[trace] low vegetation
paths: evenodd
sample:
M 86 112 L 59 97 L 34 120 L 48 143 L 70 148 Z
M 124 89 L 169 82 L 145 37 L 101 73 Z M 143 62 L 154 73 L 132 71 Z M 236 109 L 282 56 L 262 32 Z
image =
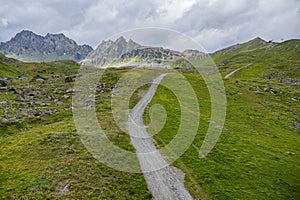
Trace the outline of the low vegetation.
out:
M 299 199 L 300 156 L 299 137 L 300 124 L 299 117 L 300 110 L 299 57 L 299 41 L 290 41 L 278 44 L 264 43 L 257 39 L 248 44 L 243 44 L 236 48 L 222 51 L 212 55 L 224 76 L 230 72 L 249 63 L 253 63 L 250 67 L 240 70 L 228 79 L 224 80 L 228 104 L 225 126 L 216 146 L 207 157 L 199 159 L 198 153 L 210 122 L 210 97 L 204 81 L 201 76 L 193 73 L 182 72 L 194 89 L 198 97 L 201 112 L 200 127 L 192 145 L 173 165 L 185 172 L 185 185 L 195 199 Z M 0 100 L 0 153 L 0 199 L 153 199 L 142 175 L 119 172 L 104 165 L 97 160 L 85 149 L 76 131 L 72 116 L 71 105 L 74 81 L 79 65 L 72 61 L 59 61 L 47 63 L 25 63 L 10 59 L 0 54 L 0 77 L 1 81 Z M 114 122 L 111 110 L 111 92 L 120 77 L 130 69 L 108 69 L 97 86 L 96 99 L 96 112 L 99 122 L 112 142 L 124 149 L 134 151 L 128 135 L 120 130 Z M 160 84 L 155 95 L 144 114 L 144 121 L 150 124 L 149 111 L 152 105 L 157 104 L 163 105 L 168 115 L 165 126 L 153 138 L 156 145 L 160 148 L 168 144 L 176 134 L 180 121 L 180 105 L 174 94 L 167 88 Z M 145 85 L 135 92 L 130 101 L 130 109 L 134 106 L 150 85 Z
M 197 75 L 185 75 L 196 91 L 199 100 L 201 115 L 200 128 L 194 142 L 182 157 L 175 162 L 175 166 L 182 169 L 186 174 L 186 184 L 195 198 L 200 199 L 207 196 L 213 199 L 299 199 L 299 182 L 298 178 L 300 174 L 299 164 L 300 160 L 299 153 L 299 130 L 295 127 L 298 122 L 299 109 L 298 102 L 291 100 L 291 96 L 298 96 L 299 87 L 290 88 L 287 84 L 273 83 L 271 88 L 278 93 L 274 95 L 269 89 L 264 92 L 263 88 L 270 87 L 270 83 L 240 80 L 240 79 L 227 80 L 225 84 L 227 92 L 228 108 L 225 126 L 222 134 L 217 144 L 213 150 L 207 157 L 202 159 L 198 157 L 199 150 L 207 130 L 210 118 L 210 107 L 209 94 L 205 87 L 204 81 Z M 165 126 L 154 138 L 158 147 L 162 147 L 169 143 L 176 134 L 178 129 L 180 118 L 180 107 L 173 93 L 164 87 L 160 86 L 149 107 L 154 104 L 162 104 L 168 112 L 168 118 Z M 146 122 L 150 122 L 147 111 L 144 116 Z M 258 84 L 261 88 L 258 93 L 257 89 Z
M 26 80 L 13 80 L 9 87 L 16 88 L 29 85 L 32 91 L 46 92 L 43 98 L 39 100 L 50 105 L 42 105 L 31 103 L 35 98 L 20 101 L 13 99 L 17 94 L 8 88 L 1 93 L 1 99 L 9 101 L 10 107 L 18 110 L 25 107 L 29 112 L 38 111 L 39 115 L 20 118 L 15 121 L 0 123 L 0 195 L 1 199 L 82 199 L 151 199 L 152 195 L 147 189 L 146 183 L 141 174 L 133 174 L 117 171 L 104 165 L 94 158 L 85 148 L 76 132 L 70 107 L 71 97 L 67 98 L 62 97 L 71 94 L 65 92 L 73 87 L 73 82 L 65 83 L 66 77 L 70 77 L 78 69 L 78 65 L 68 61 L 61 61 L 50 63 L 19 63 L 18 70 L 26 73 Z M 124 71 L 120 70 L 110 70 L 103 78 L 106 83 L 105 88 L 98 89 L 97 114 L 102 127 L 113 131 L 107 132 L 109 138 L 117 145 L 128 150 L 133 150 L 128 135 L 122 133 L 112 121 L 110 105 L 110 92 L 111 88 Z M 28 81 L 37 75 L 43 76 L 48 79 L 41 81 Z M 50 86 L 52 71 L 57 77 Z M 40 112 L 46 108 L 54 113 L 48 113 Z M 8 119 L 15 118 L 14 113 L 10 110 L 11 114 Z M 53 95 L 55 98 L 47 100 L 47 95 Z M 5 108 L 1 107 L 3 113 Z

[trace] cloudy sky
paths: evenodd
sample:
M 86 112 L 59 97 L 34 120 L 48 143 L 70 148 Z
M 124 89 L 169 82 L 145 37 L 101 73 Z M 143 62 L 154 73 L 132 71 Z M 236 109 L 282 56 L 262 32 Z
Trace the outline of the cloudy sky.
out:
M 52 33 L 63 33 L 80 44 L 89 44 L 95 48 L 102 41 L 115 34 L 131 29 L 146 27 L 161 27 L 175 30 L 184 34 L 192 38 L 210 52 L 230 45 L 247 41 L 258 36 L 266 40 L 280 41 L 292 38 L 300 38 L 300 0 L 92 0 L 88 1 L 82 0 L 52 0 L 46 1 L 40 0 L 0 0 L 0 41 L 7 41 L 18 32 L 24 29 L 31 30 L 37 34 L 44 35 L 49 32 Z

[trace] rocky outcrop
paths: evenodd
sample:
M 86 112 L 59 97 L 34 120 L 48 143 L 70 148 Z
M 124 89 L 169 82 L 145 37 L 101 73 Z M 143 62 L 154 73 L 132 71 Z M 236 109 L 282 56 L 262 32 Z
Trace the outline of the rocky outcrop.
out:
M 13 57 L 19 60 L 24 61 L 35 61 L 33 62 L 50 61 L 68 59 L 72 60 L 79 61 L 83 59 L 93 50 L 91 46 L 85 45 L 79 45 L 73 40 L 68 38 L 63 34 L 51 34 L 49 33 L 44 37 L 36 34 L 30 31 L 24 30 L 14 36 L 10 41 L 4 43 L 0 43 L 0 52 L 10 57 Z
M 145 48 L 141 48 L 135 49 L 122 55 L 121 58 L 125 58 L 136 57 L 136 56 L 142 58 L 151 58 L 164 59 L 171 58 L 169 59 L 176 58 L 182 57 L 181 56 L 180 52 L 174 51 L 160 47 L 143 47 Z
M 80 76 L 76 77 L 76 74 L 65 69 L 64 68 L 58 76 L 53 76 L 51 72 L 46 73 L 42 76 L 38 74 L 29 77 L 25 76 L 10 78 L 5 77 L 0 79 L 0 94 L 2 95 L 2 99 L 0 99 L 0 126 L 5 123 L 11 123 L 22 122 L 28 119 L 35 119 L 46 120 L 48 116 L 64 111 L 70 111 L 72 108 L 72 98 L 76 91 L 73 89 L 75 78 L 80 78 Z M 91 105 L 87 102 L 94 101 L 99 102 L 104 96 L 111 95 L 110 93 L 116 85 L 112 84 L 107 84 L 104 82 L 97 82 L 94 86 L 96 93 L 95 98 L 91 97 L 83 103 L 86 109 L 91 109 Z
M 197 50 L 189 49 L 185 50 L 182 53 L 182 54 L 186 59 L 191 60 L 197 60 L 202 59 L 206 56 L 208 55 L 204 53 Z
M 177 60 L 182 58 L 182 54 L 180 52 L 174 51 L 160 47 L 145 47 L 141 48 L 135 49 L 122 55 L 120 60 L 137 57 L 143 60 L 148 61 L 153 61 L 151 62 L 159 63 L 167 61 L 172 61 Z

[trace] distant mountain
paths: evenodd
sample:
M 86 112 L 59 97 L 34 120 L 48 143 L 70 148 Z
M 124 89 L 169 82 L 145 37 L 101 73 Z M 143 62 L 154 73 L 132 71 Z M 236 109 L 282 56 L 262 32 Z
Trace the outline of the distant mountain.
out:
M 272 41 L 267 42 L 260 38 L 257 38 L 241 44 L 237 44 L 227 48 L 221 50 L 211 54 L 211 56 L 216 64 L 219 68 L 220 72 L 227 74 L 232 71 L 252 63 L 250 67 L 246 69 L 241 71 L 235 75 L 236 77 L 240 76 L 248 79 L 253 78 L 262 79 L 270 81 L 288 83 L 296 85 L 300 85 L 300 65 L 299 61 L 300 51 L 300 40 L 296 39 L 288 40 L 280 43 L 270 42 Z
M 132 40 L 129 40 L 128 43 L 124 37 L 120 37 L 114 41 L 109 40 L 107 41 L 102 41 L 102 42 L 95 50 L 90 53 L 86 59 L 81 62 L 82 64 L 95 65 L 101 66 L 109 63 L 119 58 L 124 54 L 131 51 L 132 50 L 142 47 L 142 45 L 138 44 Z
M 126 53 L 121 56 L 121 59 L 126 59 L 134 57 L 138 57 L 144 59 L 151 59 L 154 61 L 160 61 L 168 59 L 171 60 L 176 60 L 181 58 L 182 56 L 183 55 L 179 52 L 167 49 L 160 47 L 142 47 L 140 48 L 134 49 Z
M 213 55 L 215 59 L 221 58 L 224 59 L 225 57 L 234 55 L 246 52 L 254 51 L 258 49 L 270 48 L 277 44 L 278 43 L 268 42 L 265 41 L 259 37 L 257 37 L 247 42 L 240 44 L 233 45 L 223 49 L 217 51 L 211 54 Z
M 187 49 L 183 51 L 182 54 L 184 57 L 190 60 L 198 60 L 204 58 L 202 57 L 206 55 L 206 54 L 197 50 L 189 49 Z
M 68 59 L 72 60 L 79 61 L 85 58 L 93 49 L 88 45 L 78 45 L 74 40 L 70 39 L 63 34 L 51 34 L 49 33 L 45 36 L 41 36 L 36 34 L 31 31 L 23 30 L 14 37 L 9 41 L 0 43 L 0 51 L 7 56 L 15 58 L 22 61 L 35 61 L 33 62 L 50 61 Z
M 299 60 L 300 40 L 296 39 L 289 40 L 279 43 L 274 42 L 270 41 L 268 42 L 258 37 L 246 42 L 241 44 L 237 44 L 220 50 L 210 54 L 216 63 L 217 64 L 222 66 L 225 65 L 234 65 L 234 63 L 239 64 L 246 64 L 252 62 L 266 62 L 268 59 L 271 63 L 274 60 Z
M 188 59 L 194 59 L 199 58 L 205 54 L 196 50 L 185 50 L 184 52 L 180 52 L 160 47 L 155 47 L 145 46 L 137 43 L 130 39 L 128 41 L 122 36 L 114 41 L 108 40 L 109 41 L 104 41 L 93 51 L 88 55 L 86 59 L 82 60 L 80 63 L 84 65 L 105 66 L 115 62 L 122 62 L 127 61 L 133 58 L 138 58 L 142 62 L 147 62 L 152 61 L 150 62 L 160 63 L 165 61 L 170 62 L 174 62 L 184 57 Z

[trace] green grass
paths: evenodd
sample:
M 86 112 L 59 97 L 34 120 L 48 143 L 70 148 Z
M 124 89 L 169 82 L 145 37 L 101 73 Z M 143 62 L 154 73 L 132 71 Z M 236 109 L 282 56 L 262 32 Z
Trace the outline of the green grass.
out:
M 7 64 L 11 64 L 19 62 L 21 62 L 13 58 L 9 58 L 4 55 L 5 54 L 0 53 L 0 62 L 6 63 Z
M 255 93 L 252 87 L 261 86 L 268 83 L 240 80 L 237 84 L 234 79 L 225 81 L 228 100 L 228 108 L 225 126 L 222 134 L 216 146 L 206 158 L 202 159 L 198 157 L 199 150 L 206 132 L 210 115 L 210 109 L 209 95 L 203 80 L 198 75 L 185 75 L 193 86 L 199 98 L 200 109 L 201 113 L 200 128 L 194 142 L 182 157 L 174 164 L 186 173 L 186 185 L 196 199 L 208 197 L 212 199 L 299 199 L 299 194 L 300 158 L 299 154 L 300 150 L 298 143 L 299 139 L 299 131 L 292 127 L 299 121 L 298 117 L 299 109 L 296 102 L 291 101 L 289 97 L 298 94 L 298 88 L 290 88 L 284 84 L 273 83 L 272 87 L 277 91 L 281 90 L 286 92 L 276 96 L 268 92 Z M 168 112 L 168 118 L 165 126 L 154 138 L 158 147 L 168 144 L 177 132 L 180 117 L 179 106 L 174 95 L 170 90 L 160 86 L 149 107 L 154 104 L 162 104 Z M 145 121 L 149 123 L 148 110 L 144 116 Z
M 141 174 L 134 174 L 117 171 L 104 165 L 94 158 L 86 149 L 81 142 L 74 125 L 71 111 L 63 111 L 49 116 L 44 116 L 43 119 L 28 120 L 18 123 L 13 123 L 2 126 L 0 130 L 3 136 L 0 140 L 0 197 L 3 199 L 151 199 L 152 195 L 147 189 L 146 182 Z M 120 131 L 117 126 L 113 122 L 110 106 L 110 96 L 109 92 L 101 93 L 97 93 L 98 100 L 96 109 L 98 118 L 102 128 L 108 130 L 106 133 L 113 143 L 129 151 L 134 151 L 128 135 Z M 110 70 L 103 77 L 103 81 L 107 82 L 108 87 L 111 87 L 125 71 L 121 69 L 117 70 Z M 61 191 L 66 185 L 69 191 L 65 194 Z
M 193 143 L 174 165 L 185 172 L 185 185 L 195 199 L 299 199 L 300 181 L 300 163 L 299 130 L 294 127 L 299 123 L 299 102 L 291 100 L 300 96 L 299 76 L 299 39 L 276 44 L 263 43 L 257 39 L 249 43 L 241 44 L 238 48 L 228 51 L 222 51 L 212 55 L 218 65 L 223 62 L 219 67 L 223 75 L 250 62 L 254 64 L 236 73 L 225 82 L 228 105 L 225 126 L 216 146 L 206 158 L 200 159 L 198 154 L 209 124 L 211 111 L 210 97 L 204 81 L 199 75 L 185 73 L 184 76 L 189 80 L 197 95 L 201 112 L 198 132 Z M 0 125 L 0 199 L 152 199 L 142 175 L 120 172 L 105 166 L 95 159 L 82 144 L 75 128 L 70 108 L 71 98 L 62 100 L 62 105 L 58 105 L 51 100 L 47 108 L 59 110 L 51 115 L 43 115 L 38 118 L 21 120 L 17 123 L 4 123 Z M 76 75 L 79 65 L 72 61 L 58 61 L 46 63 L 23 63 L 0 55 L 0 74 L 5 77 L 23 76 L 27 79 L 8 83 L 14 88 L 28 86 L 29 90 L 43 91 L 34 97 L 38 100 L 45 101 L 46 96 L 50 94 L 59 99 L 74 83 L 64 83 L 65 77 Z M 112 116 L 109 88 L 113 88 L 118 79 L 130 69 L 108 69 L 100 81 L 107 83 L 103 92 L 98 88 L 96 95 L 96 113 L 100 126 L 106 130 L 107 137 L 116 145 L 126 150 L 134 152 L 129 136 L 118 128 Z M 174 93 L 160 84 L 144 115 L 145 122 L 150 124 L 149 109 L 154 103 L 163 105 L 168 115 L 166 123 L 162 130 L 153 137 L 156 146 L 162 147 L 168 144 L 176 135 L 180 121 L 180 105 Z M 31 107 L 38 110 L 40 106 L 33 104 L 23 104 L 15 100 L 16 94 L 10 91 L 0 91 L 0 101 L 7 100 L 12 107 L 8 113 L 11 118 L 18 108 Z M 132 109 L 150 85 L 145 85 L 135 92 L 129 102 Z M 37 74 L 49 79 L 54 75 L 60 76 L 52 82 L 29 82 Z M 69 191 L 63 195 L 62 190 L 66 185 Z M 0 106 L 0 114 L 4 114 L 6 108 Z
M 211 54 L 211 56 L 214 61 L 219 67 L 220 71 L 225 75 L 237 68 L 244 66 L 250 63 L 254 64 L 248 68 L 244 69 L 239 72 L 241 75 L 237 77 L 243 76 L 244 78 L 251 79 L 255 78 L 260 79 L 265 79 L 278 82 L 290 81 L 299 81 L 300 73 L 299 67 L 300 63 L 299 61 L 300 51 L 300 40 L 291 40 L 280 43 L 265 43 L 257 39 L 234 47 L 230 49 L 225 49 Z M 247 47 L 251 47 L 251 49 L 247 51 Z
M 14 136 L 2 138 L 0 141 L 1 146 L 0 167 L 0 194 L 1 198 L 6 199 L 86 199 L 150 199 L 151 195 L 147 190 L 145 182 L 142 176 L 138 174 L 133 174 L 117 171 L 106 166 L 100 163 L 89 154 L 81 142 L 71 119 L 70 118 L 59 122 L 43 126 L 38 126 Z M 68 184 L 69 193 L 66 194 L 60 194 L 61 189 Z
M 284 83 L 268 82 L 261 80 L 248 80 L 243 78 L 226 80 L 225 84 L 228 100 L 228 108 L 226 122 L 223 133 L 213 151 L 204 160 L 198 157 L 199 150 L 208 127 L 210 118 L 210 101 L 208 91 L 203 80 L 200 76 L 192 74 L 184 74 L 193 87 L 198 97 L 201 115 L 200 128 L 193 143 L 189 148 L 174 165 L 186 172 L 185 185 L 196 199 L 298 199 L 299 182 L 297 178 L 300 174 L 299 166 L 300 162 L 299 153 L 299 131 L 292 127 L 299 121 L 298 117 L 299 109 L 296 102 L 290 99 L 299 95 L 299 86 L 290 86 Z M 132 199 L 152 199 L 151 195 L 147 189 L 145 181 L 141 175 L 118 172 L 100 163 L 89 154 L 81 143 L 72 121 L 72 112 L 64 111 L 41 119 L 31 120 L 18 123 L 7 124 L 1 127 L 2 137 L 0 141 L 1 150 L 0 165 L 1 170 L 0 177 L 1 186 L 0 196 L 4 198 L 38 199 L 53 198 L 62 199 L 66 198 Z M 159 147 L 167 145 L 176 134 L 179 125 L 180 113 L 179 103 L 175 96 L 169 89 L 160 85 L 150 105 L 157 104 L 163 105 L 168 115 L 164 128 L 154 136 L 155 144 Z M 121 131 L 113 121 L 109 92 L 96 94 L 98 101 L 96 109 L 99 122 L 113 143 L 129 151 L 135 151 L 131 145 L 129 136 Z M 129 69 L 109 69 L 100 82 L 106 82 L 111 88 L 117 81 Z M 131 108 L 141 98 L 142 94 L 150 85 L 146 85 L 135 92 L 130 101 Z M 67 184 L 69 189 L 68 194 L 60 194 L 61 189 Z M 268 86 L 273 88 L 277 95 L 263 89 Z M 146 122 L 150 122 L 147 109 L 144 117 Z
M 20 74 L 17 70 L 10 66 L 2 62 L 0 62 L 0 76 L 5 77 L 15 77 L 20 75 Z

